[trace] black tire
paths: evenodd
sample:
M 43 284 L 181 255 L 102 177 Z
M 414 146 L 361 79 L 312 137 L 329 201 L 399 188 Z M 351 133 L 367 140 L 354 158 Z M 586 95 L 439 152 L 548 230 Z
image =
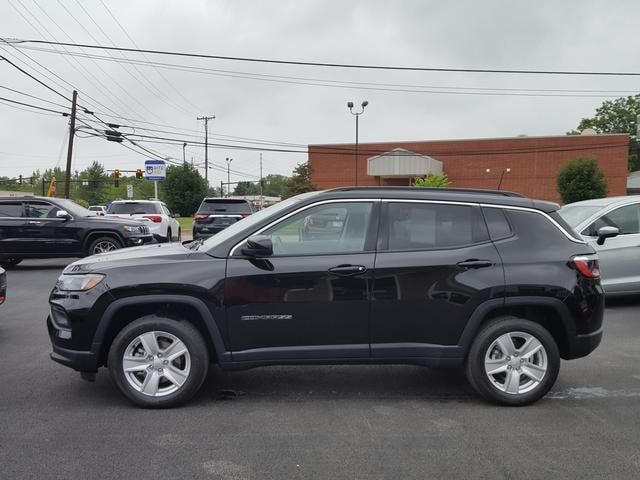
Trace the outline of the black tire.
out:
M 179 227 L 178 232 L 178 234 L 177 241 L 180 242 L 182 241 L 181 233 L 181 229 Z
M 107 249 L 107 245 L 111 245 L 113 247 L 106 251 L 111 251 L 116 250 L 122 248 L 122 244 L 117 238 L 109 236 L 102 236 L 96 238 L 91 241 L 88 247 L 87 251 L 87 255 L 93 255 L 99 253 L 104 253 L 104 251 L 99 251 L 95 250 L 100 249 L 101 244 L 105 246 L 103 247 Z
M 199 331 L 191 323 L 184 321 L 179 321 L 153 315 L 149 315 L 141 318 L 124 327 L 116 337 L 111 345 L 108 356 L 108 366 L 112 380 L 123 395 L 134 404 L 146 408 L 168 408 L 177 406 L 188 401 L 198 392 L 206 377 L 209 366 L 209 354 L 206 344 Z M 189 355 L 190 367 L 185 381 L 176 391 L 160 396 L 151 396 L 138 391 L 130 382 L 125 375 L 123 364 L 123 360 L 126 350 L 135 339 L 144 333 L 153 331 L 168 333 L 176 337 L 185 345 Z M 145 379 L 148 373 L 144 370 Z M 164 383 L 169 381 L 164 377 Z
M 465 368 L 468 381 L 479 394 L 490 402 L 510 406 L 521 406 L 531 404 L 543 397 L 553 386 L 558 376 L 560 365 L 560 357 L 557 345 L 550 332 L 540 325 L 531 321 L 511 316 L 504 316 L 492 320 L 482 328 L 473 342 L 468 354 Z M 516 344 L 527 336 L 535 338 L 543 347 L 529 359 L 521 360 L 521 351 Z M 510 345 L 515 347 L 513 356 L 503 357 L 499 345 L 493 345 L 498 338 L 508 333 L 515 336 Z M 510 369 L 490 376 L 485 367 L 485 359 L 489 356 L 494 359 L 499 368 Z M 512 384 L 518 387 L 511 390 L 523 389 L 523 393 L 508 392 L 501 390 L 507 386 L 507 375 L 516 374 L 520 380 Z M 546 370 L 537 383 L 532 377 L 526 376 L 528 371 L 540 376 L 540 367 L 543 363 Z
M 8 270 L 13 268 L 22 262 L 23 258 L 5 258 L 1 260 L 0 261 L 0 265 L 3 269 Z
M 170 228 L 169 227 L 167 231 L 166 242 L 169 243 L 173 241 L 172 236 L 172 232 Z

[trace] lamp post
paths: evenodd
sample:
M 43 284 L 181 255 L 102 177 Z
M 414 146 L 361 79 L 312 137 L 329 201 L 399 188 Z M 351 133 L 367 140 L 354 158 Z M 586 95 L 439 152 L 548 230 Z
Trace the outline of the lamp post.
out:
M 229 196 L 230 190 L 230 165 L 233 160 L 233 159 L 228 157 L 226 158 L 227 168 L 227 197 Z
M 185 141 L 183 144 L 183 163 L 186 163 L 186 156 L 185 151 L 187 144 Z
M 354 106 L 354 102 L 348 102 L 347 105 L 351 114 L 355 116 L 355 127 L 356 125 L 355 132 L 356 137 L 355 150 L 355 185 L 358 186 L 358 149 L 359 145 L 358 140 L 359 120 L 359 116 L 363 114 L 365 107 L 369 104 L 366 100 L 361 103 L 361 109 L 358 113 L 353 111 Z

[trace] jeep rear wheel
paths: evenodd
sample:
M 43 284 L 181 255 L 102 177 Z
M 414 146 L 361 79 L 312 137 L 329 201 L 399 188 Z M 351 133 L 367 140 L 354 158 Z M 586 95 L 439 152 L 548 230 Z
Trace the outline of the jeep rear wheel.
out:
M 560 358 L 558 348 L 551 334 L 539 324 L 515 317 L 501 317 L 492 321 L 481 330 L 471 347 L 467 360 L 466 371 L 469 382 L 480 395 L 492 402 L 507 405 L 525 405 L 535 402 L 547 393 L 556 381 L 560 366 Z
M 189 323 L 151 315 L 137 320 L 126 326 L 114 339 L 109 352 L 108 365 L 113 381 L 121 392 L 131 401 L 139 406 L 151 408 L 160 408 L 176 406 L 189 400 L 196 394 L 204 381 L 208 370 L 209 358 L 205 342 L 197 329 Z

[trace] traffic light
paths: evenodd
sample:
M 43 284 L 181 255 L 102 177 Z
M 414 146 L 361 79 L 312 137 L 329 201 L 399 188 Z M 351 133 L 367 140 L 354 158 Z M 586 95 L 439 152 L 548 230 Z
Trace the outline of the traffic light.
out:
M 136 178 L 139 179 L 143 178 L 143 174 L 142 169 L 138 168 L 135 173 Z
M 114 181 L 114 185 L 115 187 L 119 187 L 119 183 L 120 171 L 119 169 L 115 169 L 114 172 L 114 176 L 115 180 Z

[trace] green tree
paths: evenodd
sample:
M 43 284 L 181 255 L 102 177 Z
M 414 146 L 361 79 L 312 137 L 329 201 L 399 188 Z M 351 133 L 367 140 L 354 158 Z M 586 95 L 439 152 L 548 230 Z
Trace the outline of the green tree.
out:
M 256 195 L 260 194 L 260 186 L 253 182 L 246 181 L 244 182 L 239 182 L 236 186 L 234 190 L 233 195 L 241 196 L 248 195 Z
M 77 175 L 75 179 L 80 181 L 76 183 L 78 193 L 74 198 L 81 198 L 90 205 L 97 205 L 105 202 L 105 191 L 107 187 L 106 183 L 108 178 L 105 168 L 98 162 L 94 161 L 91 165 Z
M 280 197 L 283 195 L 288 179 L 286 176 L 277 174 L 269 174 L 263 178 L 263 190 L 262 194 L 266 196 L 271 196 Z
M 316 190 L 317 188 L 312 182 L 311 178 L 312 170 L 311 166 L 307 163 L 298 164 L 294 170 L 292 176 L 287 179 L 282 198 L 288 198 L 303 193 Z
M 597 163 L 596 158 L 578 158 L 565 163 L 559 171 L 557 175 L 557 187 L 563 202 L 566 204 L 589 199 L 605 197 L 607 193 L 607 185 L 603 174 Z
M 445 173 L 436 174 L 429 173 L 425 177 L 421 178 L 415 178 L 413 181 L 413 186 L 418 187 L 437 187 L 442 188 L 450 186 L 451 182 Z
M 164 198 L 166 202 L 173 211 L 179 213 L 183 216 L 190 216 L 196 211 L 202 200 L 206 195 L 208 190 L 205 180 L 199 173 L 195 167 L 185 162 L 183 165 L 178 166 L 172 165 L 167 168 L 166 180 L 163 182 Z
M 604 101 L 600 107 L 596 109 L 596 113 L 593 117 L 587 118 L 583 118 L 580 122 L 576 130 L 572 130 L 567 134 L 579 134 L 583 129 L 590 128 L 599 133 L 627 133 L 631 136 L 629 148 L 629 162 L 628 167 L 629 171 L 633 171 L 640 170 L 639 141 L 637 137 L 637 120 L 640 113 L 640 93 L 639 95 L 618 98 L 613 100 Z

